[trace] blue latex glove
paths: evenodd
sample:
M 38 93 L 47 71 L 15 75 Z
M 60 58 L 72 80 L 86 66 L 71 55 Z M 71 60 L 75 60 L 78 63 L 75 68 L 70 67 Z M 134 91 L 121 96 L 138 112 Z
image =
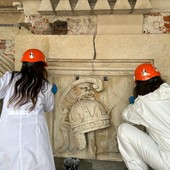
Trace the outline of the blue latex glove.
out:
M 57 86 L 54 84 L 53 85 L 51 90 L 53 94 L 56 94 L 58 90 Z
M 135 98 L 134 96 L 130 96 L 129 98 L 129 102 L 130 104 L 134 104 Z

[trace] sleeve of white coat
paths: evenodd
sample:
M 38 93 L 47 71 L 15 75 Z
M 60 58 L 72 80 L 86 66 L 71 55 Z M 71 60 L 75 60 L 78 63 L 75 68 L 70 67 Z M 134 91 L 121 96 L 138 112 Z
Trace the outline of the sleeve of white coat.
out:
M 6 72 L 0 79 L 0 99 L 4 98 L 4 97 L 6 93 L 7 88 L 9 84 L 9 82 L 11 78 L 11 73 L 10 72 Z
M 46 101 L 44 105 L 45 105 L 44 108 L 45 112 L 52 112 L 54 108 L 54 95 L 51 91 L 52 86 L 50 84 L 48 88 L 49 89 L 47 93 L 46 94 Z
M 133 104 L 129 104 L 125 110 L 123 111 L 122 115 L 123 119 L 131 123 L 135 124 L 140 125 L 140 124 L 145 126 L 146 123 L 145 122 L 143 119 L 144 110 L 142 108 L 142 104 L 140 102 L 136 102 Z

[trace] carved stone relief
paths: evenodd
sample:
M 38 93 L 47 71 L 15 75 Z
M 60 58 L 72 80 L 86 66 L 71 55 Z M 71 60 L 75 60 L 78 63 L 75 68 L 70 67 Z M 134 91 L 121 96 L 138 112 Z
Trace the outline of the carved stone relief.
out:
M 114 160 L 120 161 L 121 159 L 118 149 L 116 137 L 117 133 L 117 129 L 121 122 L 122 122 L 121 113 L 126 106 L 128 97 L 132 94 L 131 90 L 127 94 L 127 89 L 131 89 L 133 84 L 133 68 L 138 64 L 138 60 L 108 60 L 110 61 L 102 60 L 96 60 L 91 63 L 87 61 L 65 60 L 48 59 L 49 65 L 49 72 L 51 76 L 50 81 L 57 84 L 59 90 L 56 97 L 56 104 L 53 126 L 53 139 L 54 155 L 61 157 L 76 157 L 85 159 Z M 153 62 L 148 60 L 141 61 L 142 62 Z M 131 68 L 127 67 L 131 63 Z
M 73 136 L 74 141 L 74 146 L 71 150 L 72 153 L 78 152 L 85 149 L 89 147 L 87 141 L 89 141 L 87 138 L 92 135 L 95 136 L 94 130 L 95 131 L 101 129 L 106 128 L 110 126 L 109 119 L 109 115 L 105 110 L 104 106 L 98 101 L 97 101 L 94 93 L 96 92 L 100 93 L 103 89 L 102 81 L 100 79 L 92 78 L 83 78 L 72 83 L 66 90 L 61 97 L 59 104 L 60 108 L 60 114 L 62 115 L 62 119 L 61 124 L 60 126 L 63 138 L 62 146 L 57 150 L 60 152 L 66 152 L 69 148 L 69 133 L 70 129 Z M 92 141 L 95 143 L 95 139 Z M 94 158 L 95 156 L 96 152 L 95 154 L 94 152 Z
M 120 156 L 118 152 L 116 137 L 116 129 L 117 124 L 110 118 L 116 116 L 114 112 L 115 102 L 109 102 L 106 105 L 106 97 L 107 86 L 108 82 L 104 81 L 103 77 L 83 76 L 78 80 L 73 79 L 72 76 L 69 78 L 64 77 L 67 81 L 71 78 L 72 82 L 65 85 L 64 90 L 61 94 L 58 94 L 56 108 L 55 113 L 57 113 L 56 120 L 54 117 L 54 137 L 53 141 L 54 147 L 54 155 L 61 157 L 77 157 L 87 159 L 108 159 L 109 154 L 111 154 L 109 159 L 114 160 L 120 160 Z M 60 88 L 62 80 L 59 78 L 56 82 Z

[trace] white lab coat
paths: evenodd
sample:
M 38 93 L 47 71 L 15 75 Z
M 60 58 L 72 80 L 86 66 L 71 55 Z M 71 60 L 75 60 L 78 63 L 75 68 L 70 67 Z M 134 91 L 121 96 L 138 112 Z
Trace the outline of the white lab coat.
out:
M 148 168 L 147 164 L 156 170 L 170 170 L 170 87 L 167 83 L 163 83 L 158 89 L 153 92 L 143 96 L 140 96 L 136 99 L 134 104 L 130 104 L 124 111 L 122 115 L 124 120 L 130 123 L 130 124 L 125 123 L 120 126 L 118 130 L 118 139 L 119 149 L 124 160 L 127 166 L 131 170 L 147 170 Z M 131 125 L 132 124 L 142 125 L 146 127 L 147 133 L 144 133 L 135 127 Z
M 0 119 L 0 170 L 55 170 L 53 158 L 46 121 L 44 116 L 44 112 L 52 112 L 54 105 L 54 96 L 51 91 L 52 85 L 46 83 L 45 90 L 38 94 L 38 100 L 36 106 L 34 110 L 30 112 L 27 110 L 31 107 L 31 102 L 29 102 L 18 109 L 13 107 L 11 104 L 8 108 L 8 103 L 9 99 L 13 93 L 14 85 L 15 82 L 18 77 L 15 77 L 11 85 L 9 83 L 11 76 L 11 72 L 6 72 L 0 80 L 0 98 L 3 98 L 3 107 Z

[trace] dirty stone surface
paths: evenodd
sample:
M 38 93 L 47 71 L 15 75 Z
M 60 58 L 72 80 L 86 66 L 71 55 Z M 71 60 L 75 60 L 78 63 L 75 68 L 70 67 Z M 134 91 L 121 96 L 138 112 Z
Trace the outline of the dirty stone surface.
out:
M 109 161 L 93 160 L 88 160 L 80 159 L 80 163 L 78 169 L 76 170 L 128 170 L 125 165 L 124 162 Z M 55 157 L 56 170 L 66 170 L 65 166 L 64 165 L 64 158 L 61 158 Z

